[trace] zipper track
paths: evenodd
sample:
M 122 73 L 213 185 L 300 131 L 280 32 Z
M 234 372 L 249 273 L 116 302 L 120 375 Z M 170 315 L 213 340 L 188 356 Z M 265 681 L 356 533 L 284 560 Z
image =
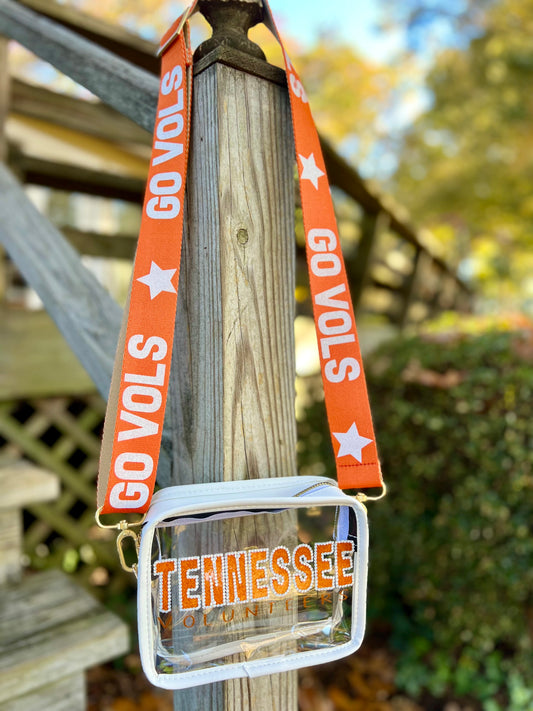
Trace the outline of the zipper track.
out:
M 293 495 L 295 497 L 300 497 L 304 495 L 308 492 L 317 488 L 327 486 L 331 486 L 335 488 L 336 488 L 336 484 L 335 484 L 331 482 L 326 482 L 322 481 L 324 482 L 316 482 L 316 483 Z

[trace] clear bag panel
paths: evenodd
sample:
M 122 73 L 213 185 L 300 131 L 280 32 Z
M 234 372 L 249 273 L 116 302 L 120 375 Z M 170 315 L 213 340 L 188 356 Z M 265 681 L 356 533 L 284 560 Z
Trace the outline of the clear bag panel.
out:
M 170 674 L 336 646 L 348 642 L 351 637 L 351 602 L 356 560 L 356 517 L 351 507 L 325 506 L 310 506 L 296 509 L 230 512 L 203 515 L 196 518 L 169 519 L 156 528 L 152 548 L 152 617 L 155 639 L 155 668 L 159 674 Z

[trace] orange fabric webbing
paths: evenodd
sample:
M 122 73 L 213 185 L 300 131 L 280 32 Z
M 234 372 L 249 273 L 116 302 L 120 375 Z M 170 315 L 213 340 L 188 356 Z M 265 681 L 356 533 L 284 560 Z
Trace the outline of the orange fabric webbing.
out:
M 145 512 L 148 508 L 154 487 L 165 411 L 175 320 L 183 225 L 183 207 L 188 155 L 192 77 L 192 62 L 185 19 L 194 9 L 194 3 L 186 14 L 177 20 L 162 40 L 162 71 L 151 161 L 143 209 L 141 227 L 125 321 L 120 335 L 104 430 L 98 489 L 98 504 L 104 512 Z M 380 487 L 382 483 L 355 322 L 330 192 L 318 136 L 303 85 L 284 51 L 292 113 L 297 163 L 299 175 L 311 291 L 329 424 L 336 456 L 339 487 L 344 488 Z M 282 45 L 266 2 L 266 21 Z

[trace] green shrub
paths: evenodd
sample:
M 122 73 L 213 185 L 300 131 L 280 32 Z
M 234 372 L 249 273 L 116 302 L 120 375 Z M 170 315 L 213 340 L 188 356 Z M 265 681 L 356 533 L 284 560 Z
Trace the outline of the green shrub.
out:
M 478 699 L 487 711 L 533 709 L 533 538 L 530 533 L 533 519 L 533 331 L 493 331 L 474 335 L 458 332 L 436 333 L 389 342 L 365 362 L 382 468 L 390 490 L 387 498 L 370 506 L 371 544 L 369 611 L 371 618 L 389 621 L 393 646 L 398 650 L 398 683 L 413 695 L 426 691 L 437 697 L 453 695 Z M 324 461 L 328 437 L 322 413 L 313 405 L 302 422 L 301 464 L 312 469 L 314 461 Z

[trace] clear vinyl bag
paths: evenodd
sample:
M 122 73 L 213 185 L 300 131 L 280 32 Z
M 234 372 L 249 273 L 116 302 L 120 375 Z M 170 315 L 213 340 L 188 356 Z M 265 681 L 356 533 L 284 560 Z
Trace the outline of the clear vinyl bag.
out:
M 364 634 L 367 566 L 367 526 L 365 509 L 357 500 L 343 493 L 332 480 L 315 477 L 289 477 L 273 479 L 171 487 L 155 494 L 141 536 L 138 573 L 138 620 L 141 658 L 145 674 L 154 685 L 176 689 L 232 678 L 275 673 L 338 659 L 358 649 Z

